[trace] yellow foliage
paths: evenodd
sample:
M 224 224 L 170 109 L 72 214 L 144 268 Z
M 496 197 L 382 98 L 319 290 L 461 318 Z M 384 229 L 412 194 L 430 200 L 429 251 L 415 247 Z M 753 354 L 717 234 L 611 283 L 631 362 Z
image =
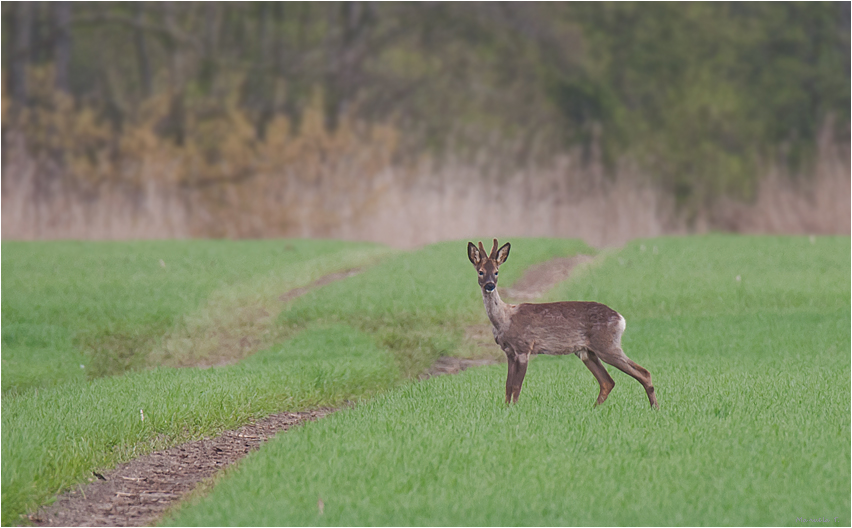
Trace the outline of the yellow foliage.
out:
M 325 232 L 341 222 L 352 222 L 367 204 L 375 202 L 375 177 L 389 166 L 398 144 L 396 131 L 390 126 L 366 125 L 344 118 L 333 132 L 326 129 L 322 98 L 318 91 L 304 111 L 298 131 L 285 116 L 278 115 L 269 120 L 263 140 L 259 136 L 249 114 L 238 106 L 236 96 L 177 100 L 168 94 L 159 94 L 138 105 L 132 114 L 123 116 L 119 127 L 104 111 L 79 103 L 53 89 L 53 69 L 46 67 L 30 69 L 31 104 L 17 108 L 4 97 L 3 118 L 6 126 L 23 137 L 24 155 L 36 163 L 34 178 L 45 178 L 48 172 L 61 175 L 62 193 L 72 195 L 76 192 L 133 203 L 155 186 L 159 193 L 178 198 L 177 202 L 193 211 L 189 233 L 198 236 L 278 236 L 291 234 L 297 224 L 309 222 Z M 176 141 L 174 130 L 179 130 L 182 141 Z M 4 177 L 4 186 L 14 180 Z

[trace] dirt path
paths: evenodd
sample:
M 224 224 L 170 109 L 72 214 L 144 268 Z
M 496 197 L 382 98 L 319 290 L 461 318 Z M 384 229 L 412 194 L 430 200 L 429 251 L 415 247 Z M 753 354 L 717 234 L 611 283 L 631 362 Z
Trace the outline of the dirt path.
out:
M 291 290 L 278 297 L 278 300 L 282 302 L 288 302 L 303 295 L 312 290 L 318 287 L 329 284 L 333 282 L 351 277 L 361 273 L 362 269 L 360 268 L 352 268 L 343 271 L 326 275 L 322 277 L 305 287 L 297 288 Z
M 319 287 L 354 276 L 361 272 L 363 268 L 352 268 L 325 275 L 305 286 L 291 289 L 280 295 L 233 305 L 223 303 L 215 304 L 212 310 L 195 315 L 195 321 L 201 320 L 201 324 L 185 324 L 180 326 L 175 334 L 168 336 L 161 352 L 153 357 L 153 364 L 177 367 L 218 367 L 234 364 L 248 356 L 273 344 L 276 339 L 275 322 L 285 304 Z
M 586 255 L 577 255 L 572 257 L 555 258 L 545 262 L 532 266 L 525 271 L 524 275 L 509 288 L 504 289 L 503 294 L 510 302 L 527 302 L 536 300 L 557 284 L 565 280 L 569 277 L 576 266 L 591 262 L 593 257 Z
M 330 414 L 335 409 L 321 409 L 312 411 L 276 414 L 213 438 L 191 442 L 132 460 L 102 475 L 93 473 L 92 483 L 61 494 L 54 503 L 28 516 L 35 526 L 144 526 L 154 524 L 165 511 L 179 501 L 202 481 L 211 477 L 223 468 L 239 460 L 277 433 Z M 574 266 L 589 261 L 592 257 L 578 256 L 553 260 L 531 267 L 513 287 L 505 291 L 506 297 L 515 301 L 534 300 L 559 282 L 567 278 Z M 445 357 L 440 359 L 421 378 L 458 373 L 468 368 L 497 362 L 490 359 L 466 359 Z M 278 297 L 283 303 L 291 300 L 314 288 L 355 274 L 360 270 L 349 270 L 321 278 L 308 287 L 293 290 Z M 471 335 L 484 346 L 495 346 L 489 332 L 477 330 Z
M 227 431 L 218 437 L 191 442 L 135 459 L 97 477 L 92 483 L 61 495 L 56 502 L 28 517 L 37 526 L 144 526 L 153 524 L 167 509 L 196 487 L 199 482 L 212 476 L 223 468 L 240 459 L 279 432 L 331 413 L 334 409 L 323 409 L 314 411 L 275 414 L 234 431 Z

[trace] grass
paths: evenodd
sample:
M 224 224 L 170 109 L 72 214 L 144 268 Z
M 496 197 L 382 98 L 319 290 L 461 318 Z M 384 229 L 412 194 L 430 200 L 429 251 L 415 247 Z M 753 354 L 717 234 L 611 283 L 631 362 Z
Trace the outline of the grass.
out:
M 382 246 L 331 241 L 173 241 L 98 243 L 82 242 L 3 242 L 3 342 L 2 461 L 3 525 L 19 522 L 18 516 L 42 503 L 53 494 L 89 477 L 93 469 L 108 467 L 155 448 L 240 425 L 254 417 L 285 409 L 329 405 L 361 397 L 393 384 L 399 377 L 392 356 L 376 348 L 374 358 L 334 358 L 334 352 L 316 356 L 314 364 L 287 362 L 268 368 L 247 363 L 231 370 L 159 369 L 139 372 L 123 377 L 97 377 L 152 364 L 150 359 L 167 360 L 159 347 L 177 335 L 190 345 L 166 352 L 184 353 L 205 346 L 205 330 L 212 322 L 220 332 L 240 318 L 208 317 L 255 304 L 280 310 L 278 295 L 294 287 L 305 286 L 322 275 L 339 269 L 374 263 L 391 252 Z M 309 346 L 294 340 L 286 349 L 327 346 L 329 331 L 320 329 L 305 335 Z M 343 345 L 337 345 L 348 351 L 365 345 Z M 140 421 L 140 409 L 145 409 L 146 422 Z
M 402 253 L 386 260 L 355 277 L 306 294 L 302 302 L 294 303 L 280 315 L 283 326 L 295 329 L 325 321 L 343 321 L 375 336 L 382 345 L 395 353 L 401 369 L 408 376 L 421 372 L 442 355 L 455 355 L 463 349 L 462 341 L 465 325 L 487 323 L 475 273 L 467 258 L 465 242 L 445 242 L 428 246 L 416 252 Z M 532 239 L 514 240 L 510 265 L 500 275 L 502 285 L 511 285 L 530 265 L 556 257 L 580 253 L 593 254 L 594 250 L 578 240 Z
M 591 408 L 598 389 L 592 376 L 572 357 L 533 359 L 519 404 L 507 408 L 501 402 L 504 367 L 489 367 L 404 386 L 364 404 L 280 436 L 242 462 L 209 496 L 184 507 L 165 523 L 175 525 L 791 525 L 820 517 L 850 525 L 850 238 L 816 238 L 707 236 L 636 241 L 552 292 L 553 297 L 602 300 L 622 312 L 629 321 L 623 342 L 626 353 L 653 373 L 662 409 L 650 410 L 640 384 L 613 369 L 616 387 L 603 407 Z
M 50 257 L 49 244 L 3 246 L 4 384 L 9 374 L 12 387 L 25 387 L 23 371 L 38 372 L 39 364 L 29 360 L 61 359 L 74 352 L 76 343 L 128 343 L 117 335 L 133 334 L 146 344 L 145 358 L 156 357 L 157 346 L 182 333 L 181 327 L 203 327 L 205 318 L 215 322 L 228 306 L 268 300 L 271 287 L 273 301 L 286 283 L 301 287 L 319 274 L 356 263 L 375 262 L 360 275 L 321 287 L 293 301 L 273 322 L 276 334 L 287 338 L 231 366 L 208 369 L 155 368 L 88 380 L 78 376 L 47 376 L 35 379 L 30 386 L 5 393 L 2 403 L 2 525 L 20 523 L 20 516 L 49 500 L 53 494 L 85 481 L 95 471 L 161 447 L 246 424 L 249 420 L 279 411 L 337 405 L 346 400 L 358 400 L 388 389 L 437 357 L 461 347 L 461 324 L 482 317 L 475 275 L 466 261 L 463 243 L 438 244 L 413 253 L 396 253 L 375 264 L 388 250 L 371 245 L 343 245 L 338 242 L 293 241 L 288 251 L 286 244 L 269 242 L 122 243 L 112 244 L 57 243 L 57 251 L 64 259 L 87 258 L 90 264 L 62 265 L 59 257 Z M 519 276 L 523 265 L 589 248 L 576 241 L 538 240 L 522 241 L 519 246 L 527 248 L 506 280 Z M 39 345 L 45 350 L 45 358 L 27 355 L 28 338 L 51 324 L 60 337 Z M 156 247 L 171 248 L 165 269 L 152 256 Z M 215 256 L 220 264 L 204 270 L 197 255 Z M 120 356 L 123 347 L 105 347 L 105 356 Z M 208 336 L 204 330 L 183 335 Z M 10 372 L 5 371 L 8 352 Z
M 197 321 L 199 313 L 211 313 L 211 301 L 223 311 L 233 311 L 250 300 L 257 303 L 258 292 L 270 292 L 273 298 L 292 288 L 306 285 L 325 273 L 370 263 L 388 253 L 387 247 L 331 241 L 198 241 L 90 242 L 2 242 L 2 389 L 4 394 L 114 374 L 151 364 L 149 357 L 156 350 L 159 361 L 165 354 L 156 349 L 170 333 L 184 338 L 185 329 L 205 326 Z M 186 355 L 187 351 L 179 348 L 172 355 Z
M 581 276 L 549 292 L 551 299 L 595 300 L 608 304 L 626 316 L 628 324 L 648 318 L 665 319 L 677 316 L 710 317 L 720 314 L 825 312 L 848 309 L 850 297 L 850 254 L 848 237 L 803 237 L 760 237 L 712 235 L 700 237 L 673 237 L 634 241 L 610 258 L 603 260 L 598 268 L 585 270 L 595 278 L 590 281 Z
M 400 378 L 392 357 L 374 343 L 371 337 L 342 324 L 306 331 L 283 345 L 270 348 L 234 366 L 209 369 L 179 369 L 163 368 L 98 379 L 88 383 L 71 383 L 3 399 L 2 458 L 2 481 L 3 525 L 19 522 L 16 515 L 29 511 L 56 493 L 91 476 L 91 470 L 107 467 L 153 450 L 242 425 L 252 418 L 283 410 L 340 405 L 345 399 L 356 400 L 391 386 Z

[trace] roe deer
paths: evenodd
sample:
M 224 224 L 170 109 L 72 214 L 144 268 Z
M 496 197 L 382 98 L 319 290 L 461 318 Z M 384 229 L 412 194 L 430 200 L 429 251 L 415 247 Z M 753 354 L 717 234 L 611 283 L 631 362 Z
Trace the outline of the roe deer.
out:
M 498 249 L 498 240 L 494 239 L 491 253 L 487 256 L 481 241 L 478 247 L 469 241 L 467 248 L 469 259 L 477 270 L 484 303 L 496 342 L 506 354 L 508 361 L 508 373 L 506 385 L 506 403 L 517 402 L 525 375 L 530 354 L 541 354 L 559 355 L 576 354 L 596 378 L 601 388 L 595 405 L 603 404 L 615 383 L 603 366 L 601 360 L 632 376 L 642 384 L 652 407 L 658 407 L 650 373 L 627 357 L 621 348 L 621 338 L 626 326 L 625 319 L 613 309 L 597 302 L 559 302 L 539 304 L 526 303 L 514 305 L 503 302 L 496 289 L 499 267 L 507 260 L 511 245 L 507 243 Z

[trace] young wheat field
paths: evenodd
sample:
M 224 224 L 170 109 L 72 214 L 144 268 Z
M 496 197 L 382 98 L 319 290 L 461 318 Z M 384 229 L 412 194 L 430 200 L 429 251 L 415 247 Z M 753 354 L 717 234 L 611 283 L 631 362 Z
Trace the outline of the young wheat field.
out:
M 86 482 L 93 472 L 160 448 L 234 428 L 271 413 L 338 405 L 368 397 L 421 372 L 437 358 L 464 349 L 461 342 L 465 325 L 485 320 L 477 307 L 476 292 L 466 289 L 467 270 L 457 258 L 457 244 L 444 243 L 409 254 L 370 244 L 294 240 L 237 242 L 209 241 L 107 243 L 3 243 L 3 303 L 2 524 L 22 523 L 21 517 L 60 492 Z M 255 336 L 258 352 L 238 362 L 214 368 L 171 368 L 167 365 L 209 364 L 208 357 L 197 350 L 216 350 L 215 344 L 243 331 Z M 514 277 L 530 264 L 591 249 L 576 240 L 531 240 Z M 282 304 L 280 297 L 290 289 L 304 287 L 323 274 L 361 266 L 363 273 Z M 264 319 L 245 316 L 264 310 Z M 227 349 L 241 359 L 246 351 Z
M 549 294 L 554 299 L 596 299 L 618 309 L 629 320 L 623 342 L 626 353 L 653 373 L 662 409 L 650 409 L 640 384 L 619 372 L 611 372 L 617 385 L 604 406 L 592 408 L 598 390 L 594 378 L 575 357 L 539 357 L 531 362 L 519 404 L 507 407 L 503 402 L 504 366 L 494 366 L 404 386 L 357 407 L 275 439 L 216 486 L 211 495 L 180 511 L 167 522 L 178 525 L 792 525 L 820 517 L 850 524 L 850 293 L 849 238 L 758 238 L 710 236 L 637 241 L 603 258 Z M 503 269 L 511 269 L 524 245 L 519 240 Z M 473 270 L 467 269 L 467 289 L 477 291 Z
M 154 449 L 228 429 L 273 412 L 359 402 L 330 416 L 279 435 L 162 521 L 168 525 L 795 525 L 819 517 L 850 525 L 850 238 L 713 236 L 637 240 L 618 250 L 606 251 L 546 295 L 546 300 L 594 300 L 608 304 L 627 318 L 624 352 L 652 373 L 661 409 L 650 409 L 640 384 L 610 367 L 616 386 L 603 406 L 592 408 L 599 387 L 578 358 L 538 356 L 531 361 L 518 405 L 504 405 L 505 363 L 419 382 L 413 380 L 440 356 L 503 355 L 496 347 L 476 347 L 464 338 L 471 328 L 489 330 L 475 274 L 465 255 L 465 241 L 435 244 L 413 252 L 394 252 L 380 246 L 326 241 L 73 243 L 3 243 L 2 525 L 21 524 L 21 516 L 98 471 Z M 553 257 L 595 252 L 577 240 L 513 239 L 511 256 L 501 269 L 499 288 L 510 286 L 529 266 Z M 221 359 L 222 324 L 230 331 L 259 335 L 251 350 L 238 350 L 232 360 L 214 368 L 175 368 Z M 278 296 L 328 273 L 356 267 L 363 272 L 282 303 Z M 266 317 L 248 317 L 261 308 Z

